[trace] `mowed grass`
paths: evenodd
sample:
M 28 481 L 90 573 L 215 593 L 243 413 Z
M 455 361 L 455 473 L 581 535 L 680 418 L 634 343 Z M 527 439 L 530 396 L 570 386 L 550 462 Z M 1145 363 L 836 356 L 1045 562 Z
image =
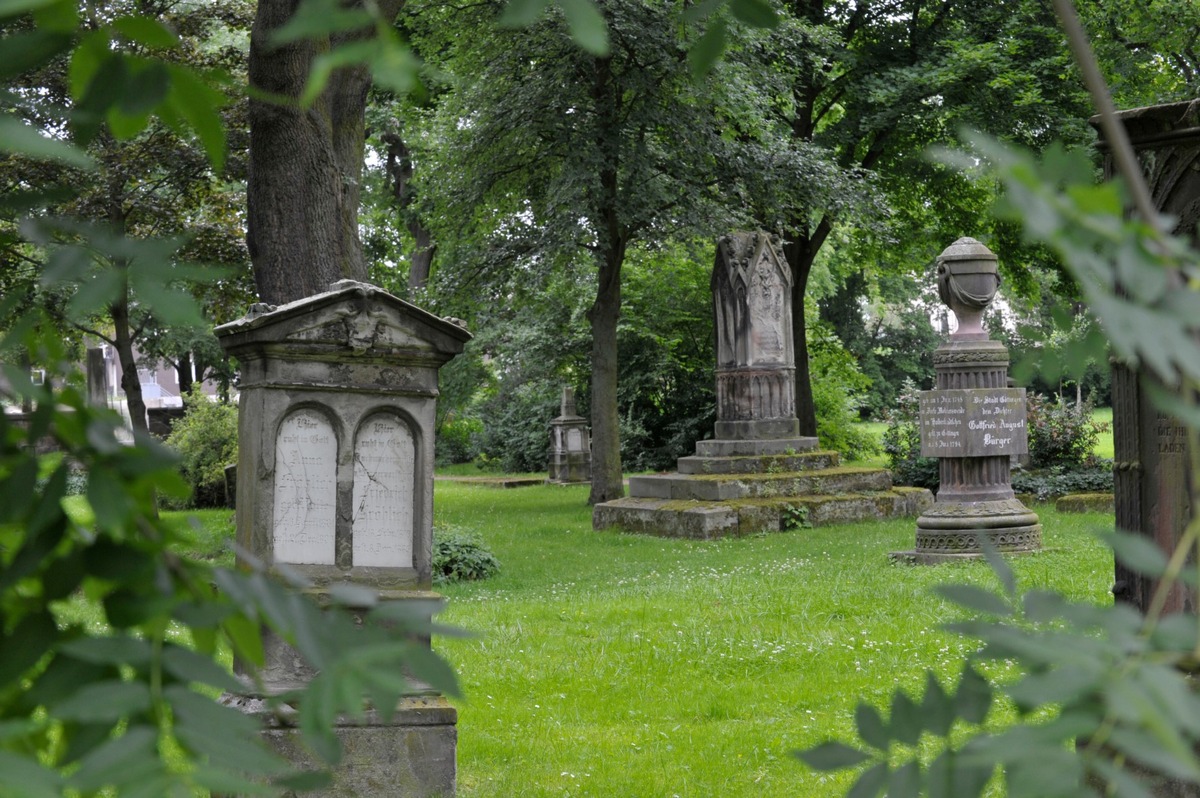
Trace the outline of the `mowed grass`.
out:
M 440 620 L 474 632 L 474 639 L 436 638 L 434 647 L 450 660 L 466 693 L 459 706 L 459 796 L 843 796 L 851 780 L 810 772 L 789 754 L 832 737 L 850 738 L 855 704 L 864 699 L 883 705 L 896 685 L 919 695 L 928 667 L 948 682 L 973 644 L 939 628 L 962 613 L 933 594 L 933 586 L 947 581 L 994 585 L 996 579 L 984 562 L 921 568 L 890 563 L 887 552 L 913 547 L 914 520 L 847 525 L 712 542 L 653 538 L 591 529 L 586 488 L 543 486 L 508 491 L 439 482 L 435 494 L 435 522 L 475 532 L 501 559 L 502 573 L 491 580 L 442 588 L 450 602 Z M 1111 553 L 1090 533 L 1112 525 L 1111 515 L 1066 516 L 1039 505 L 1047 551 L 1012 559 L 1023 588 L 1049 587 L 1086 601 L 1107 602 L 1112 575 Z M 1008 676 L 1000 665 L 989 672 L 997 679 Z

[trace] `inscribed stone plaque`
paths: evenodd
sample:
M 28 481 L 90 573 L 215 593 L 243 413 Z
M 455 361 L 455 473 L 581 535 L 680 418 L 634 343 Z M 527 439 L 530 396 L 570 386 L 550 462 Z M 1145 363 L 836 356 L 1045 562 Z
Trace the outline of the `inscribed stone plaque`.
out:
M 352 566 L 413 567 L 413 510 L 415 487 L 414 470 L 415 448 L 412 434 L 407 425 L 395 416 L 379 414 L 371 417 L 360 426 L 355 445 L 353 503 L 353 543 Z
M 567 450 L 572 452 L 583 451 L 583 446 L 582 436 L 579 429 L 572 428 L 567 431 Z
M 920 392 L 920 421 L 921 455 L 928 457 L 966 457 L 1022 454 L 1028 451 L 1026 417 L 1025 389 L 951 389 Z
M 275 460 L 273 543 L 275 561 L 302 564 L 335 564 L 335 520 L 337 441 L 330 422 L 319 412 L 309 409 L 301 409 L 290 413 L 280 426 L 276 442 Z

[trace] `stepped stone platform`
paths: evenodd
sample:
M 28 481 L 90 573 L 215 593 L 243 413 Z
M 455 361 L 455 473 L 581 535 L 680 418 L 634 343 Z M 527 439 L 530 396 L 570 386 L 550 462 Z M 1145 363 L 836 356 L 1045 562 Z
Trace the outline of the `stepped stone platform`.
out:
M 630 497 L 595 505 L 592 524 L 597 530 L 615 527 L 631 531 L 665 536 L 707 539 L 871 519 L 916 516 L 933 503 L 932 494 L 926 489 L 893 487 L 890 472 L 882 469 L 841 466 L 837 452 L 818 450 L 815 437 L 766 440 L 710 440 L 697 442 L 697 454 L 678 459 L 678 473 L 630 477 Z

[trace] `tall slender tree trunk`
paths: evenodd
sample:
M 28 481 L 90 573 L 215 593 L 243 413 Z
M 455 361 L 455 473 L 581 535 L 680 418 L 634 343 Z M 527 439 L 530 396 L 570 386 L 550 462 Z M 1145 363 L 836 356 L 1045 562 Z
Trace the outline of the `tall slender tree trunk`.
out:
M 193 363 L 191 352 L 184 352 L 180 357 L 179 361 L 175 366 L 179 385 L 181 397 L 186 397 L 191 390 L 194 382 L 192 373 Z
M 817 426 L 808 355 L 806 318 L 804 300 L 809 278 L 814 261 L 830 230 L 830 223 L 825 216 L 810 234 L 803 225 L 795 225 L 792 232 L 785 233 L 784 253 L 792 273 L 792 330 L 796 367 L 795 376 L 796 412 L 799 423 L 799 431 L 802 436 L 817 436 Z
M 364 280 L 369 276 L 357 230 L 364 152 L 366 95 L 371 76 L 363 66 L 339 69 L 331 75 L 322 94 L 310 108 L 301 108 L 294 102 L 302 95 L 315 57 L 333 47 L 372 34 L 370 30 L 347 32 L 323 41 L 304 40 L 276 46 L 269 37 L 291 17 L 297 5 L 296 0 L 259 0 L 251 37 L 249 76 L 251 86 L 292 102 L 273 103 L 252 99 L 250 109 L 250 170 L 247 192 L 248 214 L 247 240 L 260 296 L 266 302 L 283 303 L 324 291 L 331 282 L 344 278 Z M 394 19 L 403 0 L 375 0 L 381 14 Z
M 385 168 L 392 182 L 392 194 L 398 214 L 405 222 L 407 228 L 414 240 L 413 248 L 409 256 L 409 267 L 408 287 L 411 295 L 423 290 L 428 282 L 437 246 L 433 241 L 431 232 L 424 226 L 414 207 L 416 195 L 411 185 L 414 169 L 411 151 L 399 132 L 388 132 L 381 137 L 387 148 Z

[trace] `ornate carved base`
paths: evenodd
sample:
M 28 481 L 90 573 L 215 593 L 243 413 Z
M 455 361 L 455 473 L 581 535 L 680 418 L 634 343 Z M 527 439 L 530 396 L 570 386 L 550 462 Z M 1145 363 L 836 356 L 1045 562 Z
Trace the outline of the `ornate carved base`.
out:
M 924 512 L 917 521 L 916 548 L 915 554 L 930 554 L 962 556 L 981 556 L 983 540 L 1003 552 L 1025 552 L 1041 550 L 1041 527 L 1038 517 L 1015 498 L 997 501 L 967 502 L 938 502 Z

